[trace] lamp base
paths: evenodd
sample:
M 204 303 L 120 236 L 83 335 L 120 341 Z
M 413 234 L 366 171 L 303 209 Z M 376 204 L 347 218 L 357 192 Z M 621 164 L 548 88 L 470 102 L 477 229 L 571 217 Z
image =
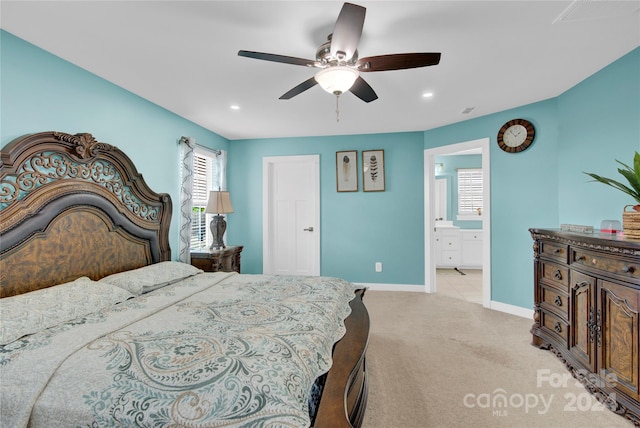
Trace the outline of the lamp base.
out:
M 226 230 L 226 222 L 223 216 L 219 215 L 215 215 L 212 220 L 210 224 L 210 229 L 212 233 L 213 240 L 212 244 L 210 248 L 212 250 L 214 249 L 225 248 L 223 240 L 224 234 Z

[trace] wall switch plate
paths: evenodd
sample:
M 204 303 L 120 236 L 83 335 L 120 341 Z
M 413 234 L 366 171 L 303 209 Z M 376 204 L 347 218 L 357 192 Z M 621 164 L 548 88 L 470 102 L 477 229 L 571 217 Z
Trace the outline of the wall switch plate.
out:
M 376 262 L 375 265 L 375 271 L 378 272 L 382 272 L 382 263 L 380 262 Z

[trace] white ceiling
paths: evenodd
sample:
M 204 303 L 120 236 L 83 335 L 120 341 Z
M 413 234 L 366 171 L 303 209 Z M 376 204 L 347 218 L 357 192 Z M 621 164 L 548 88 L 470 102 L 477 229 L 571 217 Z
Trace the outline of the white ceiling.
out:
M 360 57 L 407 52 L 442 52 L 441 62 L 437 66 L 406 70 L 363 73 L 363 78 L 373 87 L 380 99 L 367 104 L 349 93 L 339 97 L 340 122 L 336 121 L 336 98 L 316 86 L 290 100 L 278 100 L 279 96 L 313 75 L 314 69 L 236 56 L 240 49 L 314 59 L 316 48 L 326 40 L 343 5 L 340 1 L 9 1 L 0 1 L 0 27 L 97 75 L 229 139 L 358 134 L 425 130 L 555 97 L 640 45 L 640 1 L 352 1 L 367 8 L 363 34 L 358 49 Z M 429 100 L 421 96 L 426 90 L 435 93 Z M 470 114 L 461 113 L 469 107 L 475 108 Z M 231 111 L 232 103 L 241 107 Z

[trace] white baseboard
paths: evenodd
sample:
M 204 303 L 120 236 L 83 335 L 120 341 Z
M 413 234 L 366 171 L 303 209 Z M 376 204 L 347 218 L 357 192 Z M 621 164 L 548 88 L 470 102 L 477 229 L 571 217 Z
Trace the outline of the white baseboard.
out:
M 533 320 L 534 310 L 503 303 L 495 301 L 490 301 L 490 309 L 499 311 Z
M 354 283 L 354 285 L 367 288 L 371 290 L 378 291 L 398 291 L 421 292 L 425 293 L 425 286 L 421 285 L 413 285 L 391 284 L 369 283 Z
M 376 291 L 391 291 L 414 292 L 426 292 L 425 286 L 421 285 L 386 284 L 374 283 L 354 283 L 354 285 Z M 494 310 L 529 319 L 533 320 L 534 311 L 530 309 L 495 301 L 490 301 L 490 305 L 488 309 Z

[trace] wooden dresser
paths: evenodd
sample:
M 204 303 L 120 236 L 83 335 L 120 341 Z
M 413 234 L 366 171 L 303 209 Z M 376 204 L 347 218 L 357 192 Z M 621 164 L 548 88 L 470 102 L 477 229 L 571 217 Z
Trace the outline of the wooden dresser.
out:
M 534 324 L 531 330 L 533 337 L 533 345 L 553 351 L 566 365 L 574 377 L 580 380 L 591 393 L 608 408 L 640 426 L 640 240 L 626 239 L 620 236 L 596 233 L 586 234 L 545 229 L 530 229 L 534 242 Z
M 196 252 L 191 251 L 190 256 L 192 265 L 201 269 L 207 272 L 216 272 L 220 271 L 225 272 L 232 272 L 234 271 L 240 273 L 241 269 L 241 260 L 240 256 L 243 246 L 227 246 L 226 248 Z

